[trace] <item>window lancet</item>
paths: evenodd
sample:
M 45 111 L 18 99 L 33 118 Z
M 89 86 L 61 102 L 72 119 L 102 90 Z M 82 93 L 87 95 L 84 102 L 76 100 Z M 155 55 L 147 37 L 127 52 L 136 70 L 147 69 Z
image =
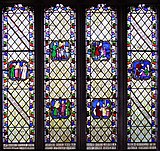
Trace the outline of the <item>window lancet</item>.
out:
M 96 7 L 92 7 L 86 10 L 86 61 L 87 65 L 86 72 L 87 72 L 86 79 L 87 97 L 86 95 L 87 118 L 87 149 L 116 149 L 117 135 L 117 58 L 116 60 L 117 52 L 117 19 L 116 10 L 114 10 L 110 7 L 108 7 L 103 4 L 100 4 Z
M 127 25 L 128 26 L 127 35 L 127 44 L 128 54 L 127 59 L 128 57 L 127 66 L 128 74 L 127 85 L 128 89 L 127 122 L 127 133 L 128 149 L 147 149 L 149 148 L 156 149 L 156 144 L 157 138 L 156 134 L 157 124 L 157 118 L 156 116 L 157 108 L 157 55 L 157 14 L 152 7 L 147 7 L 144 5 L 140 5 L 137 7 L 130 7 L 129 9 Z
M 57 4 L 55 7 L 51 7 L 45 10 L 45 50 L 44 54 L 45 58 L 45 88 L 44 92 L 45 97 L 44 101 L 45 107 L 45 148 L 48 149 L 52 148 L 57 149 L 65 149 L 69 148 L 75 149 L 76 135 L 76 21 L 75 10 L 70 8 L 71 7 L 66 7 L 61 4 Z
M 34 10 L 30 7 L 24 7 L 20 4 L 11 7 L 7 7 L 3 8 L 2 17 L 3 27 L 2 25 L 3 35 L 3 46 L 2 50 L 3 62 L 2 68 L 3 72 L 3 145 L 4 149 L 9 149 L 13 148 L 22 149 L 34 149 L 35 133 L 35 106 L 34 91 L 35 87 L 34 80 L 35 82 L 34 73 L 34 28 Z

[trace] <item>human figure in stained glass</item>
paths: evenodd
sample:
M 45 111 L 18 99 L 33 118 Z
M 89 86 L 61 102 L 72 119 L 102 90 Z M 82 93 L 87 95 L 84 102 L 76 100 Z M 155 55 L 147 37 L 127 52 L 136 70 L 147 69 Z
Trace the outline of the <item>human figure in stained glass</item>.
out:
M 20 75 L 19 72 L 20 74 L 20 66 L 18 61 L 15 67 L 15 78 L 18 79 Z
M 93 42 L 91 48 L 91 53 L 93 60 L 98 60 L 102 59 L 105 60 L 109 60 L 110 58 L 110 52 L 111 54 L 110 46 L 109 42 L 105 41 L 95 41 L 97 42 Z
M 142 64 L 137 64 L 136 67 L 136 73 L 137 79 L 140 75 L 140 70 L 142 66 L 140 65 Z
M 55 119 L 60 118 L 58 119 L 63 118 L 68 118 L 68 115 L 69 117 L 71 112 L 70 109 L 70 102 L 64 99 L 59 99 L 61 100 L 52 100 L 52 104 L 51 107 L 48 105 L 45 106 L 48 108 L 50 108 L 50 114 L 53 119 Z
M 60 41 L 59 44 L 59 49 L 60 57 L 63 58 L 64 58 L 64 47 L 63 42 Z
M 102 107 L 102 116 L 106 116 L 107 114 L 107 112 L 105 104 L 103 104 Z
M 14 78 L 15 74 L 15 65 L 14 64 L 10 64 L 10 75 L 11 79 Z
M 96 48 L 96 44 L 94 42 L 91 48 L 92 53 L 92 57 L 96 56 L 95 55 Z
M 148 63 L 144 71 L 145 75 L 148 75 L 149 73 L 149 66 Z
M 58 115 L 58 111 L 56 107 L 54 107 L 53 111 L 53 115 L 56 116 Z
M 27 77 L 27 67 L 25 63 L 24 63 L 22 67 L 22 76 L 21 77 L 22 79 L 26 79 Z
M 104 56 L 105 57 L 107 57 L 105 58 L 110 59 L 110 44 L 106 41 L 102 42 L 103 51 L 104 53 L 103 52 Z
M 65 116 L 66 106 L 64 102 L 65 101 L 62 101 L 61 108 L 61 116 Z
M 56 56 L 58 60 L 61 56 L 60 55 L 60 51 L 59 47 L 55 50 L 57 50 L 56 52 Z
M 58 107 L 59 109 L 60 105 L 59 101 L 56 101 L 54 105 L 53 114 L 54 116 L 58 116 L 59 112 Z
M 97 57 L 97 60 L 100 55 L 100 52 L 101 46 L 99 46 L 98 42 L 97 45 L 95 52 L 95 56 Z
M 102 115 L 102 110 L 100 106 L 100 104 L 101 103 L 97 102 L 96 108 L 95 112 L 96 110 L 96 116 L 97 116 L 101 117 Z
M 106 115 L 108 118 L 111 114 L 111 112 L 109 108 L 106 108 Z
M 150 67 L 151 63 L 147 60 L 136 60 L 138 61 L 134 61 L 133 64 L 133 76 L 136 80 L 140 79 L 141 80 L 147 80 L 151 77 L 149 73 L 150 71 Z
M 67 40 L 65 43 L 65 57 L 68 58 L 70 57 L 70 53 L 69 50 L 70 52 L 69 47 L 69 42 Z
M 104 48 L 102 50 L 105 58 L 106 54 L 106 48 L 105 47 L 101 47 Z
M 52 48 L 52 54 L 51 52 L 52 58 L 54 58 L 56 57 L 56 53 L 57 47 L 55 44 Z
M 63 60 L 67 61 L 69 59 L 70 55 L 69 43 L 68 41 L 64 41 L 60 40 L 55 42 L 54 41 L 50 44 L 51 54 L 51 59 L 54 60 Z
M 68 100 L 67 102 L 66 106 L 67 104 L 66 109 L 66 115 L 69 116 L 70 114 L 70 102 Z

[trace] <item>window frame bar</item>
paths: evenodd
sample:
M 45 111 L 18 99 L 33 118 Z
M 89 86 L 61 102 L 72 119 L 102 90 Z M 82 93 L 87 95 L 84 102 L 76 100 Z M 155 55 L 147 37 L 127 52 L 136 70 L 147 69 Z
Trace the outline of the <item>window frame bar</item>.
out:
M 117 142 L 117 146 L 118 150 L 127 150 L 127 117 L 123 115 L 127 115 L 127 44 L 126 46 L 127 40 L 127 10 L 125 6 L 126 5 L 122 5 L 118 7 L 117 13 L 118 23 L 118 44 L 117 42 L 118 48 L 117 54 L 118 60 L 117 64 L 118 66 L 117 72 L 118 76 L 118 101 L 117 99 L 118 105 L 118 110 L 117 117 L 118 123 L 117 130 L 118 128 L 118 133 L 117 138 L 118 136 Z
M 86 80 L 86 58 L 85 39 L 85 8 L 83 4 L 79 7 L 77 6 L 79 6 L 77 2 L 76 11 L 76 25 L 79 25 L 77 26 L 76 27 L 76 46 L 77 44 L 76 53 L 76 68 L 77 86 L 77 135 L 76 149 L 81 149 L 85 150 L 86 148 L 86 121 L 87 117 L 86 108 L 86 84 L 85 86 Z
M 35 8 L 35 149 L 39 149 L 43 150 L 45 148 L 44 135 L 44 96 L 44 13 L 43 15 L 44 11 L 43 7 L 44 6 L 39 3 L 38 3 Z

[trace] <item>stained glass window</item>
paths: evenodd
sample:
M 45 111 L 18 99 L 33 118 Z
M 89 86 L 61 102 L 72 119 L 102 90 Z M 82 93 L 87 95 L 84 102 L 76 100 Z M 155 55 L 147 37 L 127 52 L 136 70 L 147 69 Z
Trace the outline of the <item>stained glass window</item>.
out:
M 75 10 L 69 7 L 63 6 L 62 4 L 58 4 L 54 7 L 51 7 L 45 10 L 45 54 L 45 80 L 44 78 L 45 86 L 45 110 L 45 145 L 46 149 L 75 149 L 76 135 L 76 35 L 75 37 L 76 31 L 76 21 Z
M 3 27 L 2 25 L 3 37 L 3 43 L 2 54 L 3 58 L 2 62 L 3 72 L 3 145 L 4 149 L 18 148 L 21 149 L 30 149 L 34 148 L 35 132 L 35 114 L 34 110 L 35 106 L 34 97 L 34 40 L 34 10 L 30 7 L 24 7 L 20 4 L 11 7 L 7 7 L 3 8 L 2 19 Z
M 101 4 L 96 7 L 92 7 L 86 10 L 86 51 L 87 75 L 86 80 L 87 98 L 86 102 L 87 110 L 87 149 L 116 149 L 117 135 L 117 61 L 116 57 L 117 51 L 117 20 L 116 11 L 114 8 L 108 7 L 103 4 Z
M 127 122 L 127 128 L 128 149 L 156 149 L 156 132 L 157 126 L 156 128 L 157 122 L 156 114 L 157 108 L 156 110 L 157 94 L 157 58 L 157 16 L 156 12 L 154 8 L 143 5 L 140 5 L 136 7 L 129 7 L 130 10 L 128 14 L 127 26 L 128 26 L 127 34 L 128 62 L 127 61 L 128 69 L 128 89 Z
M 86 1 L 76 3 L 75 1 L 66 0 L 59 4 L 54 1 L 46 0 L 46 3 L 35 3 L 35 1 L 26 2 L 26 0 L 21 0 L 21 4 L 16 4 L 11 0 L 2 0 L 1 2 L 1 37 L 1 71 L 2 75 L 1 88 L 1 101 L 0 128 L 2 133 L 0 140 L 0 150 L 5 149 L 9 150 L 16 149 L 24 150 L 35 149 L 67 150 L 74 149 L 103 150 L 132 150 L 148 149 L 155 150 L 160 148 L 159 141 L 159 108 L 158 101 L 159 95 L 158 84 L 158 75 L 159 71 L 158 67 L 159 47 L 159 9 L 157 0 L 147 0 L 146 4 L 140 4 L 136 1 L 119 3 L 113 0 L 106 4 L 99 4 L 103 1 L 94 1 L 93 7 Z M 45 64 L 39 66 L 40 60 Z

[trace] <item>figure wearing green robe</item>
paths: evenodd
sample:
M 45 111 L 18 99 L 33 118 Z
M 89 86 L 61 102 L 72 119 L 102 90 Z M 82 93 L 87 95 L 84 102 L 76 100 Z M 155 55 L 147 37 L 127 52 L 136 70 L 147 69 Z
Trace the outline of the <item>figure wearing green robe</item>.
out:
M 56 116 L 57 116 L 58 112 L 57 108 L 55 107 L 54 106 L 53 115 Z
M 148 69 L 145 69 L 144 71 L 145 75 L 148 75 L 149 73 Z
M 149 67 L 148 64 L 144 71 L 145 75 L 149 75 Z
M 57 46 L 54 45 L 52 51 L 52 55 L 51 53 L 53 59 L 54 58 L 56 57 L 56 52 Z
M 95 56 L 95 52 L 96 50 L 94 46 L 91 47 L 91 52 L 93 58 Z
M 11 78 L 14 78 L 15 74 L 14 76 L 14 71 L 15 67 L 13 65 L 10 71 L 10 74 Z
M 67 102 L 66 111 L 66 115 L 69 116 L 70 114 L 70 102 Z

